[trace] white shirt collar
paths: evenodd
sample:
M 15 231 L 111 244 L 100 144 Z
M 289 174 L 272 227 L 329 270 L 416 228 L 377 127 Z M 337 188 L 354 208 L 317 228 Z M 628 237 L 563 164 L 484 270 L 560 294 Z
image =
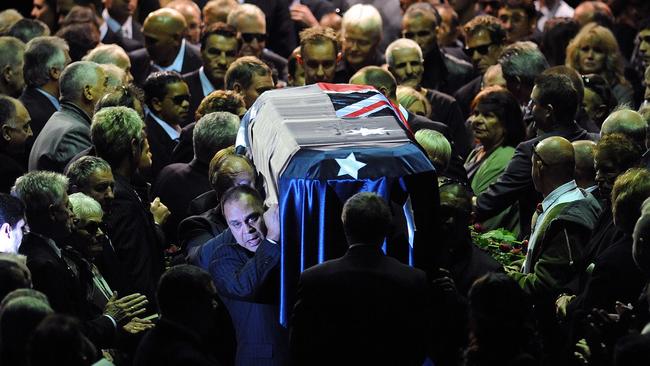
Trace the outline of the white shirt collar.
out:
M 58 99 L 49 93 L 44 90 L 40 88 L 36 88 L 36 90 L 45 96 L 52 104 L 56 109 L 58 111 L 62 110 L 61 109 L 60 103 Z
M 183 67 L 183 62 L 185 51 L 186 43 L 185 39 L 183 39 L 178 53 L 172 64 L 166 67 L 163 67 L 156 64 L 152 61 L 152 64 L 157 68 L 162 71 L 175 71 L 179 73 L 181 73 L 181 71 Z
M 126 38 L 133 39 L 133 27 L 132 16 L 129 16 L 123 24 L 121 24 L 116 20 L 109 15 L 107 9 L 103 9 L 102 15 L 107 25 L 113 32 L 122 36 Z
M 199 70 L 199 76 L 201 83 L 203 94 L 204 97 L 209 95 L 211 93 L 216 90 L 207 77 L 207 76 L 204 71 L 204 67 L 202 65 Z
M 557 203 L 562 203 L 558 202 L 561 197 L 566 194 L 573 190 L 577 190 L 578 188 L 575 180 L 571 180 L 571 181 L 564 184 L 558 187 L 554 190 L 547 196 L 546 196 L 542 202 L 542 206 L 543 212 L 548 212 L 549 209 Z
M 181 134 L 170 125 L 161 119 L 157 116 L 151 111 L 150 116 L 159 124 L 172 140 L 178 140 Z
M 108 26 L 106 21 L 105 21 L 99 26 L 100 36 L 100 40 L 102 40 L 104 39 L 106 35 L 108 30 Z

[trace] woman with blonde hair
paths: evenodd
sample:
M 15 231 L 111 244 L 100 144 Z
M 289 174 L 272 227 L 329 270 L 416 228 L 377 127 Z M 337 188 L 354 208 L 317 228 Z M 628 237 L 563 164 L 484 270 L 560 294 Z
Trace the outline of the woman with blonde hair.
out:
M 411 87 L 399 85 L 397 88 L 397 97 L 398 101 L 408 112 L 425 117 L 430 118 L 432 109 L 431 105 L 429 101 L 425 96 L 415 89 Z
M 571 41 L 567 47 L 566 58 L 565 64 L 579 72 L 581 75 L 592 74 L 597 74 L 601 76 L 610 84 L 613 93 L 619 104 L 631 104 L 633 100 L 633 90 L 630 84 L 624 77 L 624 62 L 616 39 L 612 32 L 607 28 L 594 23 L 589 23 L 583 27 L 580 31 Z

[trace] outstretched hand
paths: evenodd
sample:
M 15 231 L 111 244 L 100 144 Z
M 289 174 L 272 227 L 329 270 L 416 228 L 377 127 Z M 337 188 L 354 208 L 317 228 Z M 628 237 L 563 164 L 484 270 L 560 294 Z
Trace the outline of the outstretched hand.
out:
M 114 292 L 113 295 L 104 308 L 104 315 L 107 315 L 111 317 L 119 324 L 123 324 L 135 317 L 145 312 L 148 301 L 146 296 L 136 293 L 117 299 L 117 292 Z

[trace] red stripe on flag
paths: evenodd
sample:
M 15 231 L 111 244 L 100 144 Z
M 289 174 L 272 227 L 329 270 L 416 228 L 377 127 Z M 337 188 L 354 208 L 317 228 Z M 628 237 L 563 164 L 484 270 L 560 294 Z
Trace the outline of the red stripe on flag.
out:
M 372 110 L 384 105 L 388 105 L 389 104 L 385 101 L 379 101 L 377 102 L 372 104 L 358 110 L 354 112 L 350 113 L 345 116 L 347 118 L 352 118 L 357 117 L 366 113 Z
M 366 85 L 344 84 L 320 83 L 316 83 L 323 91 L 344 92 L 366 91 L 370 88 L 374 87 Z

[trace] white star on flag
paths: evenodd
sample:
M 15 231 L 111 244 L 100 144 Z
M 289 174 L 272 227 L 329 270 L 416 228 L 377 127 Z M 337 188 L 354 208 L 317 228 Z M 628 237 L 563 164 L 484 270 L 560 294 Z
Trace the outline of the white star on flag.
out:
M 357 161 L 353 153 L 351 153 L 344 159 L 335 159 L 339 165 L 340 169 L 337 176 L 349 175 L 355 179 L 358 179 L 358 171 L 362 168 L 368 164 Z
M 388 130 L 387 132 L 382 126 L 382 128 L 370 129 L 364 127 L 357 130 L 352 130 L 347 132 L 348 135 L 359 135 L 359 134 L 363 136 L 376 135 L 383 135 L 387 134 Z

